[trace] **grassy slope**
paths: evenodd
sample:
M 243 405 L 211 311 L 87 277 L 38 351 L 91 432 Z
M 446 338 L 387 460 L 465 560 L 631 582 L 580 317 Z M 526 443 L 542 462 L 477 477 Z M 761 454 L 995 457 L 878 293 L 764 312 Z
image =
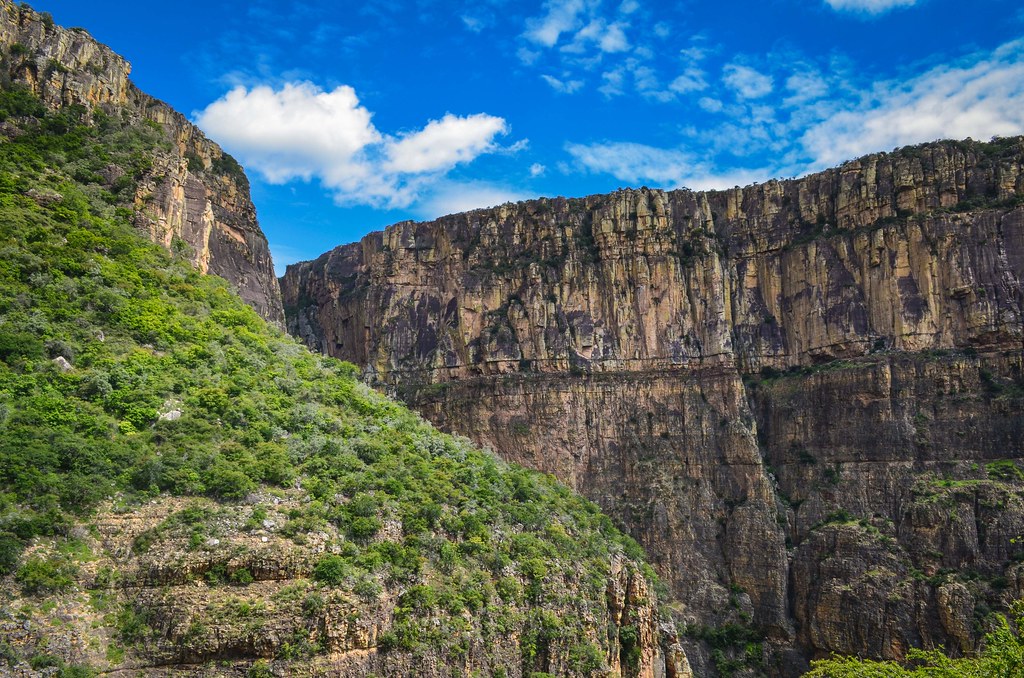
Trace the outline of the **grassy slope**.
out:
M 600 608 L 614 554 L 640 559 L 641 551 L 590 504 L 546 477 L 506 465 L 460 441 L 436 432 L 405 408 L 363 387 L 352 366 L 313 354 L 262 321 L 217 278 L 205 277 L 135 233 L 130 224 L 133 206 L 123 203 L 153 148 L 168 143 L 158 126 L 95 113 L 90 121 L 81 107 L 50 114 L 24 92 L 0 93 L 0 114 L 8 133 L 0 144 L 0 571 L 25 597 L 54 595 L 72 586 L 81 567 L 72 534 L 102 504 L 128 512 L 157 495 L 201 496 L 229 505 L 250 496 L 300 497 L 282 532 L 298 541 L 318 530 L 331 538 L 312 574 L 321 587 L 357 588 L 365 598 L 393 589 L 406 592 L 396 605 L 394 626 L 380 644 L 395 651 L 437 646 L 444 652 L 457 652 L 458 634 L 432 632 L 424 618 L 439 615 L 451 623 L 487 605 L 503 605 L 523 620 L 565 600 L 567 591 L 551 582 L 575 582 L 568 596 Z M 189 527 L 192 547 L 202 546 L 206 499 L 137 538 L 133 548 L 143 553 L 175 525 Z M 582 620 L 569 615 L 540 624 L 549 634 L 580 635 Z M 580 667 L 601 662 L 609 648 L 579 648 Z M 103 622 L 132 627 L 131 610 Z M 238 584 L 248 584 L 249 572 L 218 573 Z M 530 668 L 538 648 L 523 646 L 524 668 Z M 139 629 L 115 630 L 129 644 Z M 176 421 L 160 421 L 161 413 L 180 411 Z M 3 645 L 10 662 L 18 661 L 15 647 Z M 258 522 L 267 511 L 257 506 L 249 518 Z

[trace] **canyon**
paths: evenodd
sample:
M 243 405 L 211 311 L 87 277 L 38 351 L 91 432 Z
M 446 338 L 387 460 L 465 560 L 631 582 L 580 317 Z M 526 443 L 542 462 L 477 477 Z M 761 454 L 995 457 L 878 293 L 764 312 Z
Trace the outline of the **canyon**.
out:
M 321 560 L 353 548 L 391 553 L 405 539 L 404 506 L 375 486 L 381 533 L 368 542 L 355 540 L 339 518 L 353 498 L 327 493 L 319 476 L 285 488 L 264 487 L 243 502 L 181 498 L 161 488 L 142 505 L 110 499 L 72 533 L 96 556 L 83 565 L 72 594 L 33 598 L 6 576 L 0 589 L 26 616 L 0 619 L 4 642 L 117 671 L 244 675 L 260 662 L 287 671 L 445 675 L 454 656 L 470 671 L 586 675 L 572 634 L 554 635 L 527 658 L 524 638 L 546 638 L 548 617 L 576 614 L 601 667 L 643 676 L 798 675 L 830 653 L 900 659 L 913 647 L 938 647 L 962 655 L 978 648 L 990 615 L 1024 595 L 1024 139 L 944 141 L 874 154 L 807 177 L 718 191 L 632 189 L 581 198 L 543 198 L 391 227 L 288 269 L 278 282 L 241 166 L 181 115 L 132 84 L 129 63 L 79 29 L 60 29 L 47 15 L 1 0 L 2 85 L 25 88 L 55 112 L 76 107 L 97 126 L 106 115 L 161 135 L 137 167 L 111 165 L 84 180 L 122 199 L 137 231 L 202 272 L 220 276 L 265 320 L 292 333 L 315 351 L 355 363 L 366 382 L 399 397 L 431 422 L 518 464 L 549 474 L 594 502 L 643 547 L 666 589 L 661 610 L 640 562 L 613 542 L 600 587 L 574 573 L 567 557 L 549 558 L 561 574 L 544 584 L 554 603 L 519 600 L 504 631 L 487 616 L 433 611 L 409 615 L 409 591 L 451 579 L 438 553 L 425 558 L 427 577 L 399 579 L 370 557 L 350 566 L 372 597 L 315 579 Z M 373 436 L 407 417 L 350 383 L 351 408 L 317 418 L 333 436 L 336 417 L 359 434 L 336 446 L 344 465 Z M 141 426 L 159 445 L 181 416 L 210 422 L 203 435 L 224 425 L 215 392 L 196 395 L 185 382 L 162 396 L 160 419 Z M 311 370 L 294 346 L 264 327 L 274 358 L 251 360 L 252 333 L 226 341 L 253 365 L 284 372 L 282 393 L 304 392 L 293 376 Z M 443 622 L 467 634 L 463 645 L 454 632 L 420 654 L 379 648 L 403 614 L 426 635 Z M 164 370 L 175 358 L 225 358 L 223 346 L 197 346 L 185 357 L 133 337 L 124 344 Z M 470 447 L 415 429 L 444 467 L 465 463 Z M 538 578 L 509 564 L 478 582 L 487 595 L 500 583 L 528 591 Z M 146 619 L 137 638 L 109 626 L 95 600 Z M 473 565 L 471 534 L 437 528 L 423 540 L 459 548 Z M 202 438 L 224 464 L 246 456 L 244 444 Z M 259 450 L 311 446 L 298 424 Z M 61 540 L 45 534 L 30 545 L 32 558 L 57 552 Z M 558 510 L 567 500 L 553 484 L 536 491 Z M 588 523 L 567 521 L 576 539 L 595 539 Z M 225 388 L 241 400 L 241 375 L 225 372 Z M 527 543 L 526 526 L 510 521 L 500 528 Z M 120 421 L 109 420 L 103 440 L 121 441 Z M 99 368 L 71 361 L 71 380 Z M 13 142 L 23 130 L 6 120 L 1 130 Z M 0 390 L 17 413 L 22 392 Z M 231 308 L 231 328 L 253 328 Z M 466 517 L 445 504 L 447 525 Z M 259 417 L 284 417 L 270 406 Z
M 551 474 L 599 504 L 644 546 L 671 593 L 672 616 L 690 633 L 686 649 L 697 675 L 709 674 L 714 658 L 699 629 L 749 625 L 766 639 L 765 671 L 796 676 L 811 659 L 838 653 L 897 659 L 917 645 L 967 651 L 979 643 L 987 610 L 1003 608 L 1024 593 L 1018 538 L 1024 528 L 1020 459 L 1024 453 L 1022 324 L 1024 253 L 1024 142 L 1016 138 L 927 144 L 861 158 L 808 177 L 719 191 L 635 189 L 577 199 L 545 198 L 452 215 L 427 223 L 404 222 L 289 268 L 281 283 L 289 331 L 316 350 L 360 365 L 370 383 L 394 393 L 441 428 L 464 435 L 510 460 Z

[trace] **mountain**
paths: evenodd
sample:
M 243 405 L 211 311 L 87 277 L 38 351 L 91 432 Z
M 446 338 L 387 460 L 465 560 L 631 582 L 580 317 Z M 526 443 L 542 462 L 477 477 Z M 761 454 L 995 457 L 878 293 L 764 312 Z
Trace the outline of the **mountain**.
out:
M 860 158 L 816 175 L 721 191 L 626 190 L 578 199 L 546 198 L 453 215 L 425 223 L 401 223 L 288 269 L 281 281 L 289 331 L 317 350 L 361 365 L 371 383 L 392 391 L 437 425 L 497 451 L 504 458 L 552 474 L 600 505 L 643 545 L 670 591 L 675 618 L 685 625 L 687 653 L 698 676 L 732 671 L 745 662 L 742 642 L 722 643 L 733 628 L 767 642 L 767 671 L 792 676 L 831 652 L 897 660 L 921 645 L 965 653 L 978 645 L 991 612 L 1024 595 L 1024 466 L 1024 330 L 1024 139 L 929 143 Z
M 259 228 L 246 177 L 238 163 L 171 107 L 140 91 L 129 79 L 131 64 L 79 28 L 65 29 L 55 25 L 50 14 L 34 12 L 26 4 L 0 0 L 0 43 L 5 55 L 0 67 L 0 79 L 5 85 L 22 84 L 53 110 L 78 104 L 85 107 L 87 117 L 95 109 L 136 122 L 149 121 L 166 131 L 160 147 L 147 149 L 146 162 L 130 168 L 96 162 L 87 170 L 130 200 L 134 224 L 155 242 L 169 249 L 179 240 L 190 248 L 189 257 L 201 272 L 219 275 L 232 283 L 238 294 L 264 318 L 280 324 L 283 320 L 279 290 L 265 234 Z M 128 170 L 134 171 L 128 196 Z
M 499 460 L 468 442 L 439 433 L 408 409 L 357 382 L 355 366 L 311 353 L 276 326 L 279 310 L 266 243 L 256 223 L 241 169 L 181 117 L 129 85 L 126 64 L 79 30 L 58 29 L 48 15 L 4 2 L 0 8 L 6 81 L 0 91 L 0 672 L 14 676 L 173 675 L 269 676 L 274 675 L 621 675 L 681 677 L 691 675 L 674 628 L 662 623 L 656 577 L 636 544 L 595 507 L 551 478 Z

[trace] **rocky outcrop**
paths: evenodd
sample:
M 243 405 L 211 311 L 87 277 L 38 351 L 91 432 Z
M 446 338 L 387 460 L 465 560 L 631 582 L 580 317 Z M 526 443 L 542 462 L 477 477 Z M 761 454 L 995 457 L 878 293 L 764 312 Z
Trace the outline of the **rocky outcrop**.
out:
M 218 275 L 229 281 L 247 303 L 268 320 L 281 324 L 283 319 L 278 286 L 267 241 L 259 227 L 242 167 L 179 113 L 141 91 L 129 80 L 130 64 L 107 47 L 96 42 L 84 29 L 57 27 L 49 15 L 9 1 L 0 1 L 0 44 L 3 60 L 0 76 L 26 86 L 52 108 L 83 105 L 87 114 L 95 109 L 158 125 L 168 143 L 152 157 L 152 164 L 139 183 L 134 202 L 136 225 L 154 241 L 170 249 L 178 241 L 187 245 L 187 254 L 202 272 Z
M 970 647 L 978 641 L 986 612 L 1020 595 L 1017 537 L 1024 528 L 1019 502 L 1024 452 L 1024 331 L 1024 144 L 1019 138 L 991 142 L 941 142 L 863 158 L 806 178 L 714 192 L 631 190 L 580 199 L 542 199 L 418 223 L 404 222 L 289 269 L 281 283 L 289 329 L 318 350 L 358 363 L 372 382 L 390 388 L 436 423 L 494 448 L 506 458 L 552 473 L 614 515 L 645 547 L 672 591 L 676 616 L 690 628 L 752 623 L 769 643 L 762 662 L 770 673 L 792 674 L 829 652 L 901 658 L 910 646 Z M 714 653 L 692 648 L 695 672 L 710 671 Z
M 67 539 L 35 543 L 30 558 L 71 564 L 73 583 L 59 591 L 44 590 L 28 595 L 10 577 L 0 579 L 0 593 L 9 604 L 0 609 L 0 640 L 5 651 L 4 667 L 13 675 L 44 676 L 47 668 L 64 662 L 100 672 L 128 676 L 242 676 L 265 675 L 312 676 L 402 676 L 501 675 L 518 678 L 540 672 L 564 676 L 616 675 L 638 678 L 693 678 L 686 657 L 670 629 L 660 629 L 656 598 L 636 561 L 619 555 L 611 565 L 607 582 L 561 580 L 548 583 L 564 590 L 554 605 L 500 601 L 492 588 L 485 588 L 485 602 L 473 612 L 440 600 L 415 611 L 423 641 L 394 634 L 411 613 L 405 594 L 416 587 L 412 581 L 396 582 L 384 572 L 363 574 L 363 587 L 353 587 L 351 574 L 343 581 L 328 584 L 315 578 L 315 564 L 345 541 L 330 525 L 316 531 L 296 532 L 282 528 L 310 499 L 295 490 L 283 497 L 251 496 L 244 505 L 218 505 L 212 502 L 161 497 L 126 510 L 108 507 L 96 514 L 90 529 L 76 527 L 72 536 L 78 562 L 61 555 Z M 583 616 L 587 625 L 582 633 L 568 633 L 559 620 Z M 427 569 L 416 582 L 437 583 L 441 574 Z M 174 523 L 184 510 L 192 524 Z M 268 518 L 253 520 L 255 511 Z

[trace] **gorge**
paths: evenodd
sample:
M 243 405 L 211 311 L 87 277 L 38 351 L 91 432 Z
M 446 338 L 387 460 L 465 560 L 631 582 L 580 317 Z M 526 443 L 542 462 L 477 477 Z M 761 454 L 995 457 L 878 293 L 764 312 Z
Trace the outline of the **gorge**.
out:
M 393 226 L 289 268 L 278 281 L 242 167 L 182 115 L 133 85 L 128 62 L 81 30 L 60 28 L 48 14 L 0 0 L 0 541 L 0 670 L 19 675 L 342 675 L 797 676 L 832 653 L 901 661 L 916 646 L 969 656 L 999 613 L 1024 596 L 1024 137 L 936 142 L 870 155 L 809 176 L 717 191 L 629 189 L 581 198 L 542 198 Z
M 968 649 L 978 643 L 977 613 L 1020 597 L 1021 478 L 1016 463 L 1022 453 L 1022 275 L 1024 271 L 1024 144 L 1017 138 L 986 142 L 938 142 L 858 159 L 817 175 L 724 191 L 628 190 L 580 199 L 542 199 L 393 227 L 289 268 L 281 282 L 289 330 L 316 350 L 361 364 L 370 383 L 387 388 L 445 430 L 458 432 L 514 461 L 552 474 L 600 505 L 640 541 L 671 590 L 675 614 L 690 627 L 750 622 L 777 648 L 772 669 L 790 675 L 828 652 L 900 659 L 912 645 Z M 700 674 L 710 662 L 695 643 L 686 647 Z

